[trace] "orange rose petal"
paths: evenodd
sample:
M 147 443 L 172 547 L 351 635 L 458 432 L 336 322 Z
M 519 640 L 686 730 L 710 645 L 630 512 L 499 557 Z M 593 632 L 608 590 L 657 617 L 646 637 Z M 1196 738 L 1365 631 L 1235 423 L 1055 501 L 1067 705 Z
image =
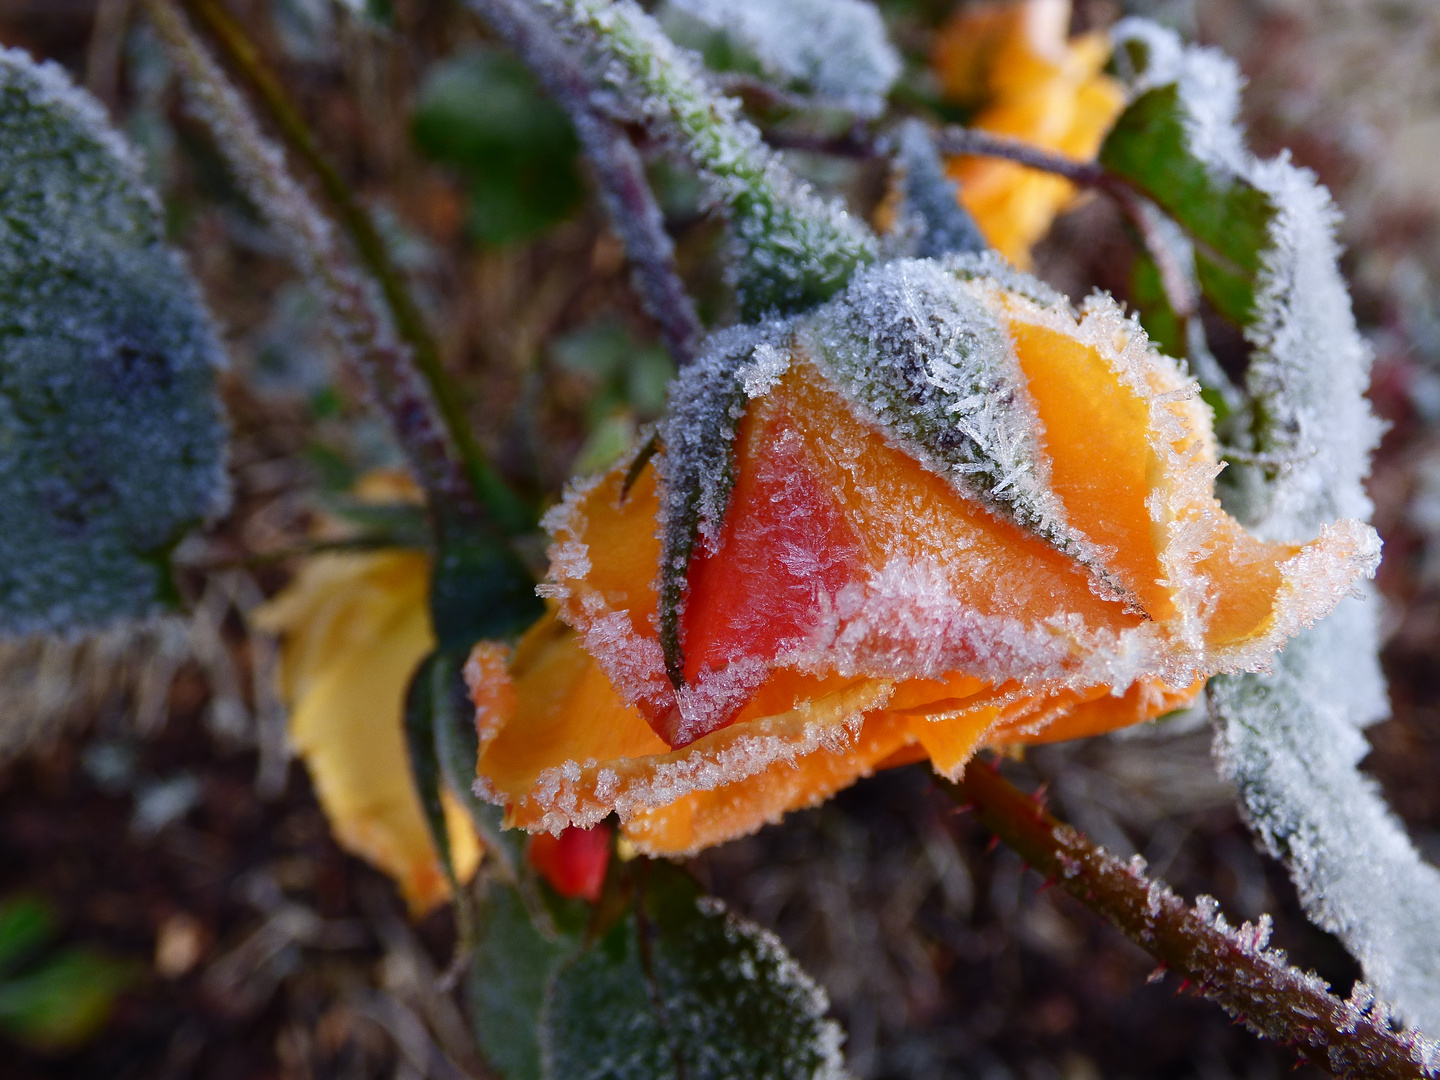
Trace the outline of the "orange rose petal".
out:
M 777 821 L 787 812 L 816 805 L 858 780 L 892 763 L 915 741 L 909 722 L 903 718 L 881 713 L 867 716 L 852 742 L 848 734 L 831 746 L 823 745 L 790 759 L 781 758 L 761 772 L 718 787 L 691 791 L 664 805 L 636 813 L 623 828 L 638 850 L 653 855 L 688 855 L 715 844 L 756 831 L 765 824 Z M 715 734 L 719 736 L 737 729 L 733 726 Z

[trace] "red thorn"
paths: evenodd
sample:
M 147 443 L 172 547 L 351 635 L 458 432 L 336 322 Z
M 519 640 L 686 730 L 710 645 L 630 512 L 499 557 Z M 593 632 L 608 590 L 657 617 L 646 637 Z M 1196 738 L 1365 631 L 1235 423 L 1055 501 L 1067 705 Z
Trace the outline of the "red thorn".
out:
M 1177 996 L 1185 991 L 1190 984 L 1190 978 L 1184 978 L 1176 991 Z
M 1044 880 L 1037 890 L 1036 895 L 1041 895 L 1056 884 L 1056 879 L 1052 876 Z
M 1043 807 L 1045 804 L 1050 784 L 1050 780 L 1045 780 L 1040 783 L 1030 796 L 1031 800 L 1038 805 Z
M 987 854 L 992 853 L 998 846 L 1000 839 L 998 835 L 992 835 L 987 845 L 985 850 Z
M 975 809 L 975 805 L 972 801 L 966 803 L 957 805 L 949 812 L 953 816 L 957 816 L 971 812 Z
M 1000 755 L 996 754 L 989 759 L 986 763 L 992 772 L 997 775 L 1000 773 L 1000 769 L 1001 759 Z

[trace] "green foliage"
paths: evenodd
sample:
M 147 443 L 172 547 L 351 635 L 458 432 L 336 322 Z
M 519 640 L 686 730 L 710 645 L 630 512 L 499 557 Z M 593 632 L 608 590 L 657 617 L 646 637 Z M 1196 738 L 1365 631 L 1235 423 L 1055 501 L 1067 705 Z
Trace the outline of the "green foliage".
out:
M 486 858 L 498 861 L 503 876 L 513 879 L 521 852 L 516 833 L 501 833 L 500 810 L 477 799 L 472 790 L 478 753 L 478 740 L 474 724 L 474 709 L 467 696 L 461 674 L 465 651 L 440 649 L 429 654 L 418 667 L 407 690 L 405 709 L 405 732 L 411 773 L 429 831 L 453 890 L 462 896 L 455 872 L 441 794 L 447 788 L 472 819 L 486 852 Z
M 531 573 L 505 539 L 481 523 L 457 519 L 446 506 L 435 507 L 437 518 L 436 539 L 438 551 L 432 579 L 430 605 L 434 627 L 441 649 L 464 655 L 477 640 L 504 639 L 517 635 L 543 613 L 543 605 L 535 593 Z
M 55 933 L 53 916 L 48 906 L 43 901 L 33 897 L 17 897 L 0 904 L 0 979 L 34 956 Z
M 432 652 L 420 663 L 407 690 L 405 705 L 405 733 L 411 773 L 429 831 L 452 889 L 458 894 L 459 889 L 441 795 L 443 784 L 434 731 L 447 703 L 445 676 L 454 672 L 444 653 Z
M 1187 355 L 1188 349 L 1181 323 L 1166 294 L 1160 272 L 1155 262 L 1148 254 L 1141 252 L 1136 258 L 1131 270 L 1129 298 L 1137 310 L 1141 323 L 1152 343 L 1162 352 L 1172 357 L 1183 358 Z
M 721 902 L 704 896 L 692 878 L 666 862 L 639 861 L 626 866 L 633 901 L 592 941 L 574 911 L 554 903 L 534 922 L 518 889 L 496 887 L 488 898 L 468 984 L 469 1004 L 480 1044 L 491 1065 L 507 1080 L 661 1080 L 683 1077 L 687 1080 L 806 1080 L 843 1077 L 839 1027 L 824 1018 L 826 998 L 771 934 L 727 912 Z
M 71 948 L 45 956 L 40 954 L 55 935 L 55 920 L 49 906 L 36 898 L 21 897 L 0 904 L 0 1033 L 22 1044 L 41 1050 L 58 1050 L 80 1045 L 98 1032 L 108 1019 L 116 996 L 134 981 L 135 967 L 87 948 Z
M 489 892 L 482 913 L 480 934 L 473 951 L 467 985 L 467 999 L 477 1039 L 489 1064 L 506 1080 L 541 1080 L 542 1076 L 540 1026 L 546 991 L 560 964 L 580 947 L 579 934 L 554 931 L 548 934 L 536 927 L 518 888 L 496 887 Z
M 213 327 L 184 268 L 164 244 L 159 206 L 140 180 L 140 168 L 93 100 L 74 88 L 55 65 L 36 65 L 22 51 L 0 51 L 0 632 L 18 633 L 106 623 L 118 617 L 143 615 L 173 595 L 167 554 L 191 526 L 225 506 L 224 433 L 213 383 L 222 354 Z
M 521 241 L 568 216 L 577 206 L 584 191 L 578 168 L 578 141 L 564 110 L 542 94 L 533 77 L 518 60 L 488 49 L 443 62 L 431 71 L 422 88 L 414 117 L 414 135 L 421 148 L 433 158 L 457 168 L 469 185 L 471 202 L 470 227 L 476 239 L 489 245 Z
M 794 962 L 773 935 L 726 912 L 722 903 L 704 896 L 691 878 L 666 863 L 652 863 L 642 866 L 636 904 L 601 939 L 556 972 L 544 1014 L 546 1075 L 569 1080 L 624 1080 L 631 1077 L 713 1080 L 734 1077 L 782 1080 L 843 1075 L 838 1027 L 824 1019 L 825 996 Z
M 1219 312 L 1242 327 L 1254 317 L 1256 281 L 1262 267 L 1262 254 L 1269 245 L 1269 226 L 1275 210 L 1269 197 L 1246 180 L 1201 160 L 1192 149 L 1180 89 L 1174 82 L 1143 92 L 1122 114 L 1103 144 L 1098 159 L 1105 168 L 1135 184 L 1176 220 L 1195 241 L 1196 273 L 1203 292 Z
M 600 320 L 555 340 L 550 347 L 560 367 L 592 384 L 586 407 L 588 435 L 573 467 L 580 474 L 598 471 L 614 462 L 635 443 L 640 422 L 656 419 L 664 410 L 668 384 L 676 373 L 675 363 L 662 347 L 638 343 L 623 325 L 612 320 Z

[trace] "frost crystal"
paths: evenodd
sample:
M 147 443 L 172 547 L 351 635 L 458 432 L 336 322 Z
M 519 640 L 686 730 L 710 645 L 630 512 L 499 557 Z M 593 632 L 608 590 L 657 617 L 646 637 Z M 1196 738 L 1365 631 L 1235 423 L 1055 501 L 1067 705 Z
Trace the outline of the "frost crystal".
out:
M 165 245 L 158 203 L 142 184 L 140 167 L 93 101 L 52 64 L 37 65 L 21 50 L 0 51 L 0 342 L 0 631 L 16 633 L 98 624 L 151 611 L 169 588 L 168 553 L 189 527 L 225 506 L 224 433 L 214 392 L 214 370 L 223 360 L 215 331 L 181 262 Z
M 842 288 L 857 266 L 875 260 L 878 245 L 864 223 L 850 216 L 839 202 L 821 200 L 784 168 L 753 126 L 741 117 L 738 102 L 715 94 L 706 81 L 696 57 L 675 45 L 633 0 L 540 0 L 539 9 L 570 42 L 585 52 L 605 89 L 594 96 L 595 105 L 623 123 L 641 123 L 695 167 L 714 199 L 727 208 L 737 249 L 731 264 L 744 316 L 751 321 L 776 310 L 783 314 L 808 308 Z
M 1040 426 L 1009 337 L 977 297 L 956 287 L 955 277 L 942 264 L 927 260 L 901 260 L 860 272 L 842 295 L 805 320 L 801 343 L 869 421 L 893 436 L 904 448 L 971 498 L 1077 556 L 1085 542 L 1066 527 L 1063 507 L 1048 485 L 1049 464 L 1039 440 Z
M 1440 871 L 1422 860 L 1372 783 L 1357 768 L 1369 747 L 1359 729 L 1387 715 L 1374 604 L 1350 598 L 1322 623 L 1300 634 L 1277 660 L 1273 674 L 1216 677 L 1210 692 L 1220 770 L 1237 784 L 1248 821 L 1275 855 L 1285 858 L 1310 917 L 1342 939 L 1364 966 L 1366 977 L 1411 1023 L 1440 1031 Z M 1143 58 L 1135 84 L 1138 90 L 1176 83 L 1190 152 L 1218 179 L 1250 183 L 1267 197 L 1272 207 L 1247 337 L 1254 348 L 1247 384 L 1256 406 L 1255 443 L 1274 465 L 1250 472 L 1231 506 L 1262 537 L 1295 541 L 1310 539 L 1337 517 L 1368 518 L 1371 507 L 1362 485 L 1381 429 L 1364 399 L 1371 354 L 1359 336 L 1338 262 L 1335 206 L 1313 175 L 1282 158 L 1261 162 L 1245 150 L 1237 118 L 1241 82 L 1233 63 L 1215 51 L 1184 47 L 1172 33 L 1140 20 L 1125 20 L 1115 28 L 1120 55 Z
M 767 78 L 781 85 L 832 101 L 866 119 L 880 115 L 885 106 L 885 98 L 901 70 L 901 60 L 887 39 L 884 24 L 876 7 L 862 0 L 788 0 L 783 4 L 768 0 L 669 0 L 668 7 L 725 34 L 733 43 L 755 56 Z

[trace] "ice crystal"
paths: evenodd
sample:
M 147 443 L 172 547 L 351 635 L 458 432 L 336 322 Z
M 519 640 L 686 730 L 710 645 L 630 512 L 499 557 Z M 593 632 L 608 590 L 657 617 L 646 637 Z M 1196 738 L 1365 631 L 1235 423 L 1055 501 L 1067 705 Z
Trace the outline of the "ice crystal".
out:
M 885 108 L 885 98 L 901 70 L 901 60 L 889 41 L 878 9 L 863 0 L 793 0 L 779 5 L 771 0 L 669 0 L 668 9 L 682 13 L 723 34 L 757 60 L 767 78 L 781 85 L 833 101 L 866 119 L 878 116 Z
M 863 415 L 935 472 L 947 477 L 960 491 L 1061 548 L 1079 554 L 1085 542 L 1066 527 L 1063 507 L 1049 486 L 1048 460 L 1040 443 L 1040 425 L 1007 333 L 978 297 L 958 287 L 946 265 L 929 260 L 900 260 L 859 272 L 843 294 L 805 320 L 800 341 Z
M 752 321 L 770 312 L 792 312 L 810 307 L 842 288 L 857 266 L 875 260 L 877 248 L 874 236 L 837 201 L 823 201 L 785 169 L 754 127 L 740 115 L 738 102 L 716 94 L 707 83 L 695 56 L 676 46 L 633 0 L 543 0 L 539 8 L 566 39 L 586 54 L 602 87 L 591 100 L 621 122 L 642 124 L 696 168 L 712 197 L 728 211 L 737 251 L 729 262 L 744 316 Z
M 1340 937 L 1363 964 L 1367 978 L 1412 1023 L 1440 1031 L 1440 871 L 1422 861 L 1372 783 L 1357 768 L 1369 747 L 1359 729 L 1387 715 L 1374 606 L 1347 599 L 1327 620 L 1299 635 L 1278 659 L 1273 673 L 1218 677 L 1210 690 L 1221 771 L 1237 784 L 1247 819 L 1272 852 L 1286 860 L 1311 918 Z M 1237 121 L 1241 80 L 1232 62 L 1213 50 L 1184 47 L 1172 33 L 1140 20 L 1124 20 L 1116 29 L 1119 52 L 1135 65 L 1137 90 L 1176 84 L 1190 153 L 1220 182 L 1252 184 L 1271 204 L 1247 337 L 1254 349 L 1247 384 L 1256 409 L 1255 447 L 1268 458 L 1236 487 L 1230 505 L 1262 537 L 1295 541 L 1310 539 L 1337 517 L 1368 518 L 1371 507 L 1362 484 L 1381 429 L 1364 398 L 1371 355 L 1358 333 L 1338 261 L 1335 207 L 1313 175 L 1282 157 L 1262 162 L 1246 151 Z
M 215 331 L 182 264 L 164 244 L 159 205 L 142 183 L 140 165 L 106 122 L 102 109 L 52 64 L 37 65 L 20 50 L 0 51 L 0 303 L 5 329 L 0 335 L 0 631 L 23 632 L 99 624 L 152 610 L 169 588 L 167 554 L 188 528 L 225 505 L 224 437 L 213 374 L 222 357 Z

